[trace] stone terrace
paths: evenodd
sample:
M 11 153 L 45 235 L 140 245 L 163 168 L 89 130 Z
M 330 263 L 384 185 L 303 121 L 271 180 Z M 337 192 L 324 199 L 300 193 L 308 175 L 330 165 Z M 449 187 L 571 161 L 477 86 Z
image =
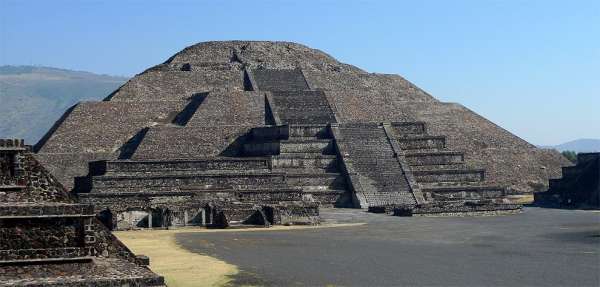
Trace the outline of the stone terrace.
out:
M 0 139 L 0 146 L 0 234 L 0 286 L 111 286 L 122 285 L 145 286 L 164 286 L 164 280 L 145 267 L 142 257 L 137 257 L 120 242 L 99 222 L 95 218 L 96 214 L 92 205 L 77 203 L 56 179 L 43 168 L 32 155 L 30 146 L 25 146 L 22 140 Z
M 319 205 L 362 208 L 377 207 L 391 213 L 394 208 L 438 212 L 441 206 L 453 204 L 453 213 L 460 205 L 465 212 L 488 209 L 505 202 L 508 194 L 525 194 L 542 188 L 548 177 L 560 176 L 560 166 L 568 163 L 557 153 L 538 149 L 458 104 L 442 103 L 400 76 L 368 73 L 350 65 L 340 63 L 325 53 L 298 44 L 283 42 L 226 41 L 201 43 L 187 48 L 162 63 L 136 76 L 101 103 L 77 105 L 65 115 L 36 147 L 39 159 L 68 186 L 77 178 L 74 190 L 84 202 L 99 204 L 96 211 L 102 213 L 108 226 L 119 228 L 119 222 L 128 228 L 176 225 L 214 225 L 244 222 L 265 225 L 286 220 L 313 223 Z M 267 165 L 257 169 L 254 164 Z

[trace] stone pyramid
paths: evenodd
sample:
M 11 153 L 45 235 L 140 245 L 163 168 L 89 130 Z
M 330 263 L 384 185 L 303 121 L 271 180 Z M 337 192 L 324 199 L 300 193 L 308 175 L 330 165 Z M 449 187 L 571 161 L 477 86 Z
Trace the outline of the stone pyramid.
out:
M 34 157 L 30 147 L 25 145 L 23 140 L 9 139 L 0 139 L 0 286 L 164 286 L 164 278 L 154 273 L 146 267 L 149 262 L 147 257 L 135 255 L 113 235 L 97 218 L 92 205 L 79 203 Z
M 78 103 L 67 111 L 35 147 L 36 155 L 63 184 L 77 193 L 82 201 L 96 204 L 99 211 L 111 209 L 110 222 L 117 228 L 207 224 L 219 221 L 242 222 L 252 219 L 265 223 L 285 223 L 318 216 L 318 206 L 381 208 L 392 206 L 410 207 L 434 204 L 436 208 L 458 202 L 480 202 L 506 203 L 509 196 L 543 190 L 549 178 L 561 176 L 560 166 L 569 164 L 558 152 L 539 149 L 459 104 L 441 102 L 398 75 L 368 73 L 356 67 L 339 62 L 325 53 L 296 43 L 257 41 L 202 42 L 186 48 L 166 61 L 137 75 L 102 101 Z

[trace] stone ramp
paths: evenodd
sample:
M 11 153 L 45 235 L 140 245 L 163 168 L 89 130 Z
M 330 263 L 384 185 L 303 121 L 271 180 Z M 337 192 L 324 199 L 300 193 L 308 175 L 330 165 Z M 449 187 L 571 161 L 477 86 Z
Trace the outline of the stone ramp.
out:
M 376 124 L 367 125 L 367 124 L 356 125 L 348 124 L 339 125 L 340 140 L 336 138 L 338 145 L 344 145 L 344 149 L 347 154 L 343 155 L 345 161 L 351 164 L 353 168 L 358 174 L 358 179 L 368 206 L 403 205 L 411 205 L 417 203 L 401 167 L 396 158 L 392 147 L 382 127 Z

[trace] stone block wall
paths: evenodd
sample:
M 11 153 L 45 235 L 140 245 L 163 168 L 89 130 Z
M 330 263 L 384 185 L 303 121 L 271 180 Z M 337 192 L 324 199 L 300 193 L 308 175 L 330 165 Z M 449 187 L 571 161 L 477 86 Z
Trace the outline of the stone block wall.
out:
M 466 166 L 486 169 L 486 180 L 491 184 L 505 185 L 514 192 L 522 192 L 529 193 L 544 189 L 548 179 L 560 177 L 561 173 L 560 165 L 568 165 L 568 161 L 557 152 L 549 150 L 539 149 L 459 104 L 434 102 L 405 102 L 398 99 L 379 97 L 369 97 L 358 91 L 345 91 L 326 91 L 329 100 L 336 109 L 338 118 L 343 123 L 390 121 L 406 122 L 417 121 L 426 122 L 429 135 L 446 135 L 446 145 L 449 149 L 465 153 Z
M 88 168 L 89 162 L 103 160 L 117 159 L 118 155 L 117 153 L 39 153 L 34 155 L 37 160 L 48 170 L 51 171 L 52 175 L 68 190 L 72 189 L 74 185 L 74 178 L 88 175 Z
M 249 126 L 261 126 L 265 124 L 265 93 L 257 92 L 227 91 L 210 92 L 188 123 L 187 126 L 201 127 L 204 126 L 240 125 Z
M 0 220 L 0 250 L 37 249 L 75 247 L 83 247 L 83 227 L 80 221 L 67 218 L 46 218 L 42 219 L 6 220 Z
M 68 116 L 56 130 L 51 133 L 47 141 L 41 146 L 36 146 L 37 153 L 112 153 L 116 151 L 142 128 L 161 123 L 170 123 L 174 116 L 182 110 L 187 103 L 186 99 L 178 101 L 152 102 L 85 102 L 77 104 Z
M 68 196 L 62 190 L 63 186 L 36 160 L 31 153 L 23 153 L 18 157 L 21 158 L 23 170 L 28 171 L 22 173 L 18 180 L 6 178 L 3 182 L 7 183 L 12 182 L 19 182 L 25 185 L 25 190 L 16 189 L 3 191 L 5 192 L 0 193 L 0 203 L 17 202 L 42 202 L 67 200 Z
M 235 144 L 235 141 L 250 130 L 251 126 L 221 126 L 189 127 L 157 127 L 151 128 L 146 135 L 144 140 L 137 149 L 132 158 L 135 159 L 171 159 L 200 158 L 213 157 L 219 155 L 231 145 Z

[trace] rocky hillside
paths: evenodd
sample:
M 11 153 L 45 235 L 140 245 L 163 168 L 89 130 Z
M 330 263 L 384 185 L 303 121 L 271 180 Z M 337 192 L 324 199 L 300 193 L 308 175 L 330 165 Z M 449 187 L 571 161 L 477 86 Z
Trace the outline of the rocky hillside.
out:
M 128 78 L 103 75 L 99 75 L 87 72 L 67 70 L 47 67 L 29 66 L 0 66 L 0 113 L 3 119 L 0 123 L 0 138 L 24 138 L 27 143 L 33 144 L 38 141 L 67 108 L 80 101 L 87 100 L 98 100 L 104 98 L 124 83 Z

